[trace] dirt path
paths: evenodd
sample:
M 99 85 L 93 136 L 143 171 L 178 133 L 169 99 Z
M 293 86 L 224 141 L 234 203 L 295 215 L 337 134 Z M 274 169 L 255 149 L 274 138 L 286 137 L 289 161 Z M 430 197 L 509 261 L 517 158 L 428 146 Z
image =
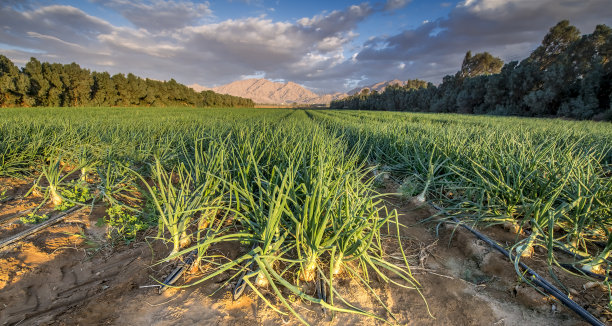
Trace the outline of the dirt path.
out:
M 297 324 L 296 318 L 278 315 L 250 291 L 235 302 L 231 299 L 229 286 L 211 296 L 226 280 L 224 275 L 190 288 L 169 290 L 159 296 L 155 288 L 141 287 L 155 284 L 151 277 L 163 278 L 173 266 L 153 265 L 156 260 L 151 251 L 151 245 L 159 252 L 165 250 L 161 243 L 136 242 L 129 245 L 110 246 L 105 237 L 105 229 L 95 225 L 96 220 L 104 214 L 103 208 L 96 208 L 91 214 L 85 210 L 48 229 L 0 251 L 0 325 L 184 325 L 207 324 L 232 325 L 274 325 Z M 498 254 L 493 252 L 466 232 L 458 230 L 448 246 L 452 228 L 440 228 L 440 238 L 435 237 L 435 224 L 417 224 L 432 213 L 428 210 L 418 208 L 397 198 L 389 198 L 389 207 L 399 209 L 401 223 L 412 226 L 401 230 L 408 252 L 414 261 L 413 273 L 422 286 L 424 296 L 435 319 L 430 316 L 418 292 L 374 281 L 373 288 L 396 316 L 398 324 L 419 325 L 585 325 L 573 312 L 552 302 L 530 287 L 519 284 L 511 264 Z M 348 314 L 337 314 L 333 320 L 316 307 L 297 303 L 297 310 L 310 324 L 351 325 L 380 325 L 381 321 Z M 346 299 L 357 306 L 373 311 L 382 317 L 387 315 L 356 281 L 340 280 L 337 287 Z M 230 258 L 240 254 L 236 245 L 214 248 Z M 578 292 L 576 296 L 595 294 Z

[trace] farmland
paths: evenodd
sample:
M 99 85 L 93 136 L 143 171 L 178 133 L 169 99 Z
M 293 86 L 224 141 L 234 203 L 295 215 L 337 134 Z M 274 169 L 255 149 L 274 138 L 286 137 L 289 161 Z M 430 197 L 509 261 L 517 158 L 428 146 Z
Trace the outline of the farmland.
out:
M 416 273 L 422 255 L 415 258 L 409 237 L 411 227 L 429 231 L 432 237 L 445 231 L 455 234 L 453 218 L 493 234 L 505 232 L 504 246 L 515 255 L 508 267 L 520 281 L 519 261 L 536 264 L 549 278 L 586 283 L 610 273 L 612 242 L 612 129 L 610 123 L 424 113 L 268 109 L 123 108 L 13 108 L 0 110 L 0 216 L 5 224 L 1 241 L 66 210 L 83 207 L 96 213 L 105 230 L 103 239 L 109 255 L 120 256 L 122 248 L 144 242 L 153 255 L 144 274 L 157 286 L 170 272 L 164 270 L 190 260 L 187 273 L 174 286 L 197 287 L 218 279 L 216 290 L 231 291 L 236 298 L 244 291 L 261 306 L 296 322 L 313 323 L 312 317 L 297 308 L 303 305 L 340 316 L 348 315 L 378 322 L 393 321 L 399 310 L 380 295 L 379 284 L 412 293 L 421 312 L 431 318 L 428 302 L 435 302 L 430 283 L 422 283 Z M 596 317 L 611 320 L 609 281 L 603 276 L 596 297 L 584 301 L 597 309 Z M 373 303 L 370 308 L 347 299 L 346 279 L 358 286 Z M 429 212 L 408 224 L 403 216 L 419 210 Z M 20 314 L 0 316 L 18 323 Z M 16 282 L 10 277 L 2 276 L 6 287 Z M 430 204 L 442 209 L 439 213 L 424 207 Z M 222 249 L 234 246 L 232 257 Z M 40 315 L 25 316 L 32 323 Z

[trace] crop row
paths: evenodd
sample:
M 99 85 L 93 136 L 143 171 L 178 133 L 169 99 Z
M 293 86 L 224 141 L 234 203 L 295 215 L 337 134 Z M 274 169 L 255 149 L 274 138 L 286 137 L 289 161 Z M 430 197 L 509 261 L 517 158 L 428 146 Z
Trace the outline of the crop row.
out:
M 612 266 L 608 260 L 612 247 L 612 130 L 609 123 L 601 123 L 519 118 L 500 118 L 456 115 L 410 114 L 354 111 L 350 112 L 324 111 L 314 113 L 315 119 L 348 140 L 349 144 L 362 146 L 367 159 L 398 178 L 403 192 L 410 196 L 426 191 L 428 198 L 441 204 L 451 216 L 461 217 L 464 222 L 488 226 L 500 223 L 518 234 L 513 247 L 519 256 L 531 256 L 536 245 L 545 249 L 549 265 L 560 265 L 558 251 L 569 252 L 578 257 L 569 262 L 588 271 L 605 274 Z
M 169 243 L 171 251 L 161 263 L 194 255 L 194 270 L 202 269 L 201 276 L 194 285 L 226 272 L 227 282 L 237 282 L 250 288 L 279 313 L 290 313 L 305 322 L 295 311 L 289 297 L 313 303 L 333 312 L 349 312 L 385 319 L 353 305 L 342 297 L 335 286 L 337 278 L 351 278 L 363 285 L 380 305 L 387 307 L 370 286 L 371 277 L 402 287 L 420 291 L 420 286 L 411 274 L 407 256 L 402 247 L 397 213 L 386 209 L 377 193 L 370 175 L 371 168 L 361 158 L 361 152 L 310 119 L 304 111 L 280 110 L 190 111 L 150 109 L 155 111 L 132 109 L 128 111 L 109 109 L 103 114 L 71 109 L 57 109 L 54 115 L 30 111 L 16 111 L 0 125 L 5 151 L 4 176 L 18 177 L 25 174 L 37 175 L 34 188 L 58 207 L 79 202 L 67 192 L 72 188 L 93 194 L 87 198 L 107 205 L 107 222 L 114 228 L 111 236 L 129 238 L 151 223 L 158 226 L 158 238 Z M 240 256 L 226 259 L 210 249 L 222 243 L 231 243 L 244 248 Z M 284 311 L 262 294 L 261 287 L 269 288 L 284 307 Z M 317 296 L 305 291 L 304 285 L 317 283 Z

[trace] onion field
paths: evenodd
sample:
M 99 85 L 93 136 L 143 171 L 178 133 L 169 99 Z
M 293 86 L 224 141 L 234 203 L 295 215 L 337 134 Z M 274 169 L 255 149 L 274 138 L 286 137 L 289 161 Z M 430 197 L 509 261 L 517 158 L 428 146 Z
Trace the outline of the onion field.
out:
M 235 283 L 233 296 L 239 297 L 244 290 L 252 291 L 279 314 L 290 315 L 306 324 L 294 303 L 297 299 L 333 313 L 359 314 L 383 321 L 394 315 L 371 285 L 373 279 L 420 294 L 423 288 L 413 273 L 400 229 L 411 227 L 400 223 L 397 212 L 385 203 L 385 196 L 396 196 L 441 209 L 425 222 L 453 224 L 451 217 L 483 230 L 498 225 L 516 234 L 514 243 L 506 244 L 520 277 L 519 260 L 536 255 L 537 247 L 547 264 L 588 279 L 598 275 L 607 286 L 612 264 L 612 124 L 603 122 L 392 112 L 272 109 L 124 108 L 17 108 L 0 110 L 0 180 L 24 179 L 30 183 L 30 191 L 24 196 L 40 195 L 39 206 L 24 219 L 24 223 L 44 222 L 47 205 L 63 211 L 75 206 L 104 205 L 108 237 L 114 241 L 133 241 L 146 230 L 157 229 L 155 240 L 165 242 L 169 248 L 155 264 L 163 265 L 177 260 L 190 261 L 189 269 L 201 271 L 198 278 L 186 284 L 177 283 L 173 286 L 193 286 L 222 274 L 229 276 L 225 283 Z M 381 315 L 355 305 L 340 295 L 338 279 L 349 278 L 364 287 L 389 316 Z M 226 260 L 211 248 L 224 243 L 238 244 L 245 252 L 235 260 Z M 395 183 L 394 194 L 386 194 L 385 183 Z M 303 285 L 315 283 L 315 294 L 303 290 Z M 0 184 L 0 202 L 7 200 L 4 190 Z M 262 292 L 274 293 L 274 301 Z M 423 310 L 429 309 L 424 296 Z

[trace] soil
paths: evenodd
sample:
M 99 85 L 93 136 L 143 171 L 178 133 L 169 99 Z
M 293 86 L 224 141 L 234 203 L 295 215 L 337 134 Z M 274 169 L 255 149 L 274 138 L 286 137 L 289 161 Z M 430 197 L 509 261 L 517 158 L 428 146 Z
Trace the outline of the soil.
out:
M 92 211 L 80 210 L 59 223 L 0 250 L 0 325 L 183 325 L 206 324 L 229 325 L 275 325 L 298 324 L 296 317 L 279 315 L 250 290 L 235 302 L 231 296 L 232 282 L 224 286 L 228 275 L 222 274 L 206 282 L 187 288 L 172 288 L 159 295 L 156 287 L 146 287 L 157 283 L 154 279 L 163 279 L 175 266 L 169 263 L 156 264 L 169 251 L 164 244 L 146 234 L 130 244 L 109 242 L 106 229 L 95 224 L 104 214 L 104 207 L 97 207 Z M 373 312 L 392 323 L 414 325 L 588 325 L 569 309 L 520 282 L 510 262 L 464 230 L 435 223 L 420 223 L 434 213 L 430 208 L 418 206 L 401 198 L 388 196 L 387 207 L 398 210 L 400 222 L 408 227 L 399 229 L 415 278 L 420 282 L 429 310 L 418 292 L 401 288 L 372 278 L 372 288 L 398 319 L 394 322 L 370 294 L 358 282 L 348 279 L 339 280 L 336 286 L 343 297 L 356 306 Z M 598 286 L 585 288 L 585 279 L 558 273 L 575 300 L 607 323 L 612 323 L 612 318 L 605 308 L 607 292 Z M 310 324 L 347 325 L 381 325 L 383 321 L 351 314 L 335 314 L 334 318 L 317 307 L 295 302 L 295 308 Z M 14 199 L 0 205 L 0 219 L 21 212 L 35 203 L 35 199 Z M 225 244 L 211 249 L 233 260 L 246 249 L 237 244 Z M 19 198 L 27 184 L 0 179 L 15 198 Z M 526 264 L 547 275 L 545 259 L 537 254 L 534 258 L 525 259 Z M 500 227 L 485 229 L 485 233 L 501 241 L 514 236 Z M 19 224 L 18 219 L 10 218 L 1 222 L 0 241 L 13 233 L 6 224 Z M 398 244 L 390 242 L 385 246 L 390 256 L 398 256 Z M 194 281 L 198 275 L 186 275 L 179 283 Z M 273 295 L 263 290 L 265 296 L 273 300 Z

